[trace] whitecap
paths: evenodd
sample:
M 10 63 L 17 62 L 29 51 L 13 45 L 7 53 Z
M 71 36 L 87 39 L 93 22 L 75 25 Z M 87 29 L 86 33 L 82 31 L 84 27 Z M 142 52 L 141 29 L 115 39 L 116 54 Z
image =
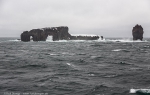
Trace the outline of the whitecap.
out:
M 46 40 L 46 41 L 51 42 L 53 41 L 53 36 L 48 36 Z
M 79 68 L 73 64 L 71 63 L 66 63 L 67 65 L 76 70 L 79 70 Z
M 70 34 L 73 36 L 90 36 L 93 37 L 98 35 L 90 34 Z
M 75 55 L 74 53 L 64 52 L 62 52 L 62 55 L 72 55 L 70 56 Z
M 130 89 L 130 93 L 135 93 L 140 92 L 144 94 L 142 95 L 146 94 L 144 95 L 148 95 L 149 92 L 150 94 L 150 89 Z
M 104 76 L 106 78 L 113 78 L 119 76 L 116 74 L 112 75 L 108 75 Z
M 61 42 L 59 43 L 64 42 L 70 42 L 67 40 L 62 40 L 54 41 L 50 39 L 51 40 L 47 39 L 46 42 L 54 42 L 52 43 Z
M 47 83 L 40 83 L 42 84 L 37 84 L 37 86 L 41 86 L 40 87 L 45 85 Z
M 73 67 L 77 67 L 71 63 L 66 63 L 67 65 Z
M 60 54 L 56 54 L 50 53 L 51 56 L 56 56 Z
M 104 58 L 101 56 L 94 56 L 94 55 L 89 58 L 94 59 Z
M 95 76 L 95 74 L 87 74 L 90 76 Z
M 92 59 L 96 58 L 98 56 L 91 56 Z
M 119 52 L 118 51 L 131 52 L 129 50 L 125 49 L 115 49 L 111 51 Z
M 91 36 L 91 37 L 95 36 L 99 36 L 99 39 L 97 40 L 62 40 L 54 41 L 52 40 L 52 36 L 48 36 L 46 40 L 46 42 L 94 42 L 92 41 L 97 42 L 109 42 L 122 43 L 127 43 L 140 42 L 149 42 L 146 40 L 142 40 L 144 41 L 138 40 L 133 40 L 130 38 L 121 38 L 115 39 L 111 38 L 113 39 L 106 38 L 100 39 L 102 38 L 98 35 L 86 34 L 73 34 L 73 36 Z
M 20 39 L 16 39 L 14 40 L 8 40 L 11 41 L 16 41 L 14 42 L 22 41 Z
M 121 51 L 126 49 L 113 49 L 115 50 L 111 50 L 114 51 Z
M 112 39 L 114 38 L 110 39 L 109 38 L 105 39 L 105 37 L 103 40 L 99 38 L 97 41 L 100 42 L 112 42 L 123 43 L 127 43 L 140 42 L 149 42 L 146 40 L 142 40 L 144 41 L 138 40 L 133 40 L 129 38 L 124 38 L 126 39 L 122 38 L 118 39 Z
M 150 46 L 149 45 L 145 45 L 144 48 L 150 48 Z
M 70 66 L 72 64 L 69 63 L 65 63 Z

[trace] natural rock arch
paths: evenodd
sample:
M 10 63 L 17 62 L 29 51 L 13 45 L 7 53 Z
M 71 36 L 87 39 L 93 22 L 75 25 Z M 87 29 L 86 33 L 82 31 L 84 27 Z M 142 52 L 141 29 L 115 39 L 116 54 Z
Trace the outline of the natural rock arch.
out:
M 24 31 L 21 35 L 21 41 L 27 42 L 31 40 L 30 37 L 32 37 L 32 40 L 35 41 L 46 41 L 46 40 L 48 36 L 52 36 L 52 40 L 54 41 L 61 40 L 95 40 L 99 39 L 99 36 L 73 36 L 68 33 L 69 28 L 64 26 L 60 26 L 62 27 L 53 27 L 49 28 L 48 26 L 48 28 L 34 29 L 33 29 L 29 31 Z
M 46 40 L 49 34 L 49 36 L 52 36 L 53 40 L 53 41 L 60 40 L 66 39 L 65 40 L 69 39 L 71 35 L 68 33 L 68 27 L 50 27 L 52 28 L 47 28 L 37 29 L 33 29 L 29 31 L 24 31 L 21 35 L 21 41 L 22 41 L 26 42 L 31 40 L 30 37 L 34 38 L 33 39 L 33 41 L 46 41 Z

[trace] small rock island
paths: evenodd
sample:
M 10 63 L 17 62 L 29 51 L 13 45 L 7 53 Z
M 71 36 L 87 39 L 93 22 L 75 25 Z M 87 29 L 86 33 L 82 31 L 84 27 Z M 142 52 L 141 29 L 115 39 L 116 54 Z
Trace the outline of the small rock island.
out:
M 34 41 L 46 41 L 46 40 L 48 36 L 52 36 L 52 40 L 54 41 L 65 40 L 98 40 L 99 38 L 99 36 L 73 36 L 68 32 L 69 28 L 65 26 L 60 26 L 62 27 L 52 27 L 37 29 L 33 29 L 29 31 L 24 31 L 21 35 L 21 41 L 27 42 L 31 40 L 32 39 Z
M 134 40 L 138 40 L 138 39 L 142 41 L 143 39 L 143 34 L 144 32 L 142 26 L 137 24 L 136 26 L 135 24 L 135 28 L 134 26 L 132 31 L 133 39 Z

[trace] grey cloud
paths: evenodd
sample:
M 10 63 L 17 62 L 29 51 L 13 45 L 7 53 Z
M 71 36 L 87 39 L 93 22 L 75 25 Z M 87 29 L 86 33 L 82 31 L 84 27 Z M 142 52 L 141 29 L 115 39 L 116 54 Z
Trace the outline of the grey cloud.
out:
M 86 34 L 94 34 L 103 35 L 107 37 L 132 37 L 131 33 L 132 27 L 136 24 L 141 24 L 145 30 L 146 36 L 150 35 L 148 32 L 150 29 L 149 27 L 150 23 L 150 15 L 149 11 L 150 7 L 150 1 L 148 0 L 62 0 L 9 0 L 1 0 L 0 3 L 1 3 L 0 12 L 0 36 L 18 36 L 25 30 L 29 30 L 34 28 L 38 28 L 56 26 L 62 26 L 64 25 L 69 27 L 69 32 L 73 34 L 77 33 L 78 35 L 79 33 Z

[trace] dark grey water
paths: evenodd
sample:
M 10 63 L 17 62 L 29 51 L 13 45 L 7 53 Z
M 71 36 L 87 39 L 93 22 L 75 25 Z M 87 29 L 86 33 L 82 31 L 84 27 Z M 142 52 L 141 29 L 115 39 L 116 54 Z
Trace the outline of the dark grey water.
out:
M 50 41 L 44 42 L 23 42 L 15 40 L 17 38 L 0 38 L 0 95 L 8 95 L 14 93 L 20 93 L 20 95 L 130 95 L 128 91 L 132 88 L 145 88 L 149 89 L 150 87 L 150 39 L 144 39 L 144 41 L 133 41 L 129 39 L 106 39 L 103 41 L 64 41 L 54 42 Z

